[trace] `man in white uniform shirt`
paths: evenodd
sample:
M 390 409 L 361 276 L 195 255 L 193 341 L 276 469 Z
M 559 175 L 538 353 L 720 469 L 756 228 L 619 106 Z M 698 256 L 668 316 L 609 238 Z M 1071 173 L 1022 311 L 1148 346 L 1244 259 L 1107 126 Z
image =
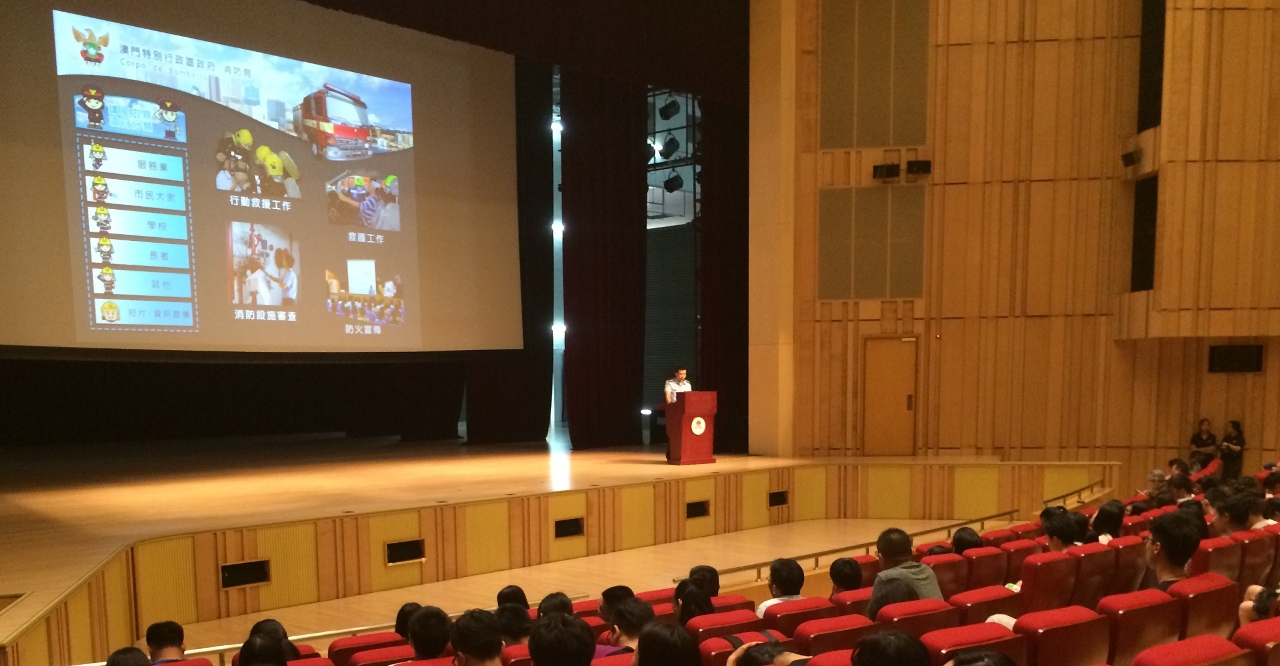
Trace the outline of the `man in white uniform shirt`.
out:
M 664 389 L 665 399 L 667 404 L 671 404 L 676 402 L 678 393 L 692 391 L 691 383 L 687 379 L 687 370 L 682 367 L 676 369 L 674 377 L 665 381 Z

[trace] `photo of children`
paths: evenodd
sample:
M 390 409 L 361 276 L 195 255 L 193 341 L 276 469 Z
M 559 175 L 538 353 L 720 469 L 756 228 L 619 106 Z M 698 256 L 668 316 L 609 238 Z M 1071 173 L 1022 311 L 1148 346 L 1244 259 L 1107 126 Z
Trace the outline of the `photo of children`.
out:
M 299 254 L 299 245 L 289 232 L 273 226 L 241 222 L 231 222 L 229 228 L 229 259 L 231 298 L 233 304 L 291 307 L 295 305 L 298 297 L 297 263 Z
M 298 183 L 300 172 L 297 164 L 286 151 L 275 152 L 267 145 L 255 145 L 252 133 L 247 128 L 226 134 L 219 142 L 215 150 L 215 159 L 220 167 L 215 177 L 215 186 L 220 190 L 260 195 L 270 198 L 301 198 L 301 193 Z
M 346 171 L 326 183 L 326 195 L 328 199 L 328 217 L 331 224 L 385 231 L 400 231 L 399 190 L 399 178 L 394 175 L 382 176 L 375 172 Z
M 329 294 L 327 308 L 332 314 L 346 318 L 357 324 L 370 324 L 380 326 L 398 326 L 404 322 L 404 286 L 400 275 L 381 272 L 374 260 L 348 260 L 346 270 L 341 273 L 326 269 L 325 274 Z

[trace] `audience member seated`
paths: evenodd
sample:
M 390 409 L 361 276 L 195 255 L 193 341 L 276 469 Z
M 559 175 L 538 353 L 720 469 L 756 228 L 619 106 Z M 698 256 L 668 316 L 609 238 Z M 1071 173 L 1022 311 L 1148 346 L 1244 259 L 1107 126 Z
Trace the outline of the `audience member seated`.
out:
M 435 659 L 441 657 L 450 640 L 450 622 L 446 612 L 434 606 L 424 606 L 413 614 L 409 622 L 409 643 L 413 648 L 416 660 Z M 242 660 L 246 665 L 256 663 L 251 660 L 245 662 L 242 655 Z
M 1100 506 L 1092 518 L 1090 528 L 1084 540 L 1087 543 L 1100 543 L 1106 545 L 1111 539 L 1120 537 L 1125 510 L 1124 504 L 1118 500 L 1111 500 Z
M 875 579 L 867 613 L 871 619 L 875 619 L 875 612 L 887 604 L 885 598 L 887 591 L 885 585 L 889 580 L 898 579 L 903 581 L 914 590 L 918 599 L 943 599 L 935 574 L 932 569 L 914 560 L 912 556 L 912 539 L 906 532 L 897 528 L 891 528 L 882 532 L 877 539 L 877 553 L 882 569 Z
M 955 554 L 962 555 L 966 550 L 985 546 L 978 532 L 969 527 L 962 527 L 955 532 L 952 538 L 952 548 Z
M 127 647 L 114 651 L 108 658 L 106 662 L 106 666 L 151 666 L 151 663 L 147 656 L 141 649 L 134 647 Z
M 1166 489 L 1172 496 L 1176 504 L 1193 500 L 1194 490 L 1194 486 L 1189 476 L 1183 474 L 1179 474 L 1169 479 L 1166 485 Z
M 1076 544 L 1078 526 L 1070 513 L 1064 511 L 1049 515 L 1042 523 L 1047 541 L 1047 547 L 1050 552 L 1064 552 L 1069 548 Z
M 1265 500 L 1264 507 L 1264 517 L 1270 520 L 1276 520 L 1280 515 L 1280 497 L 1270 497 Z
M 551 612 L 541 617 L 533 626 L 528 643 L 529 653 L 534 666 L 589 666 L 595 655 L 596 644 L 591 629 L 583 619 L 561 612 Z
M 1067 513 L 1067 509 L 1061 505 L 1054 505 L 1046 507 L 1040 512 L 1039 517 L 1040 522 L 1043 523 L 1051 516 L 1059 514 L 1063 514 Z
M 598 611 L 599 617 L 607 623 L 611 620 L 610 614 L 613 608 L 620 602 L 626 599 L 634 598 L 634 592 L 628 586 L 613 586 L 603 591 L 598 604 Z
M 846 557 L 833 560 L 829 568 L 829 574 L 832 581 L 832 589 L 830 597 L 834 597 L 840 593 L 862 588 L 862 571 L 858 563 L 851 558 Z
M 1212 489 L 1220 487 L 1220 482 L 1216 478 L 1209 476 L 1205 476 L 1196 481 L 1196 485 L 1200 494 L 1207 492 Z
M 621 654 L 635 651 L 640 635 L 644 629 L 655 620 L 655 615 L 652 607 L 647 603 L 633 596 L 622 600 L 613 606 L 610 618 L 611 626 L 611 631 L 609 636 L 610 654 Z
M 1164 470 L 1155 469 L 1149 472 L 1147 476 L 1147 487 L 1145 491 L 1139 491 L 1149 497 L 1157 493 L 1164 484 L 1166 479 L 1166 475 Z
M 1166 489 L 1158 493 L 1151 500 L 1152 508 L 1156 509 L 1176 505 L 1177 501 L 1166 485 Z
M 1200 539 L 1207 539 L 1211 537 L 1209 526 L 1206 520 L 1204 509 L 1204 505 L 1200 502 L 1185 502 L 1178 505 L 1178 511 L 1191 517 L 1200 535 Z
M 728 658 L 725 666 L 767 666 L 772 665 L 787 666 L 799 660 L 808 660 L 810 657 L 789 652 L 781 643 L 770 643 L 760 642 L 745 644 L 738 648 Z
M 641 633 L 637 643 L 634 666 L 701 666 L 701 656 L 697 645 L 689 632 L 680 627 L 664 623 L 650 623 Z M 705 592 L 697 591 L 705 596 Z
M 516 603 L 507 603 L 499 606 L 494 613 L 498 622 L 503 641 L 506 646 L 520 645 L 527 644 L 533 623 L 528 613 L 528 609 Z
M 1090 517 L 1078 512 L 1072 512 L 1067 514 L 1071 519 L 1075 528 L 1072 540 L 1073 545 L 1081 545 L 1088 535 L 1090 527 Z
M 1165 474 L 1168 479 L 1180 474 L 1189 476 L 1191 472 L 1189 465 L 1186 461 L 1180 458 L 1169 459 L 1167 467 Z
M 863 637 L 858 643 L 850 666 L 931 666 L 931 659 L 927 649 L 918 638 L 896 630 L 888 630 Z
M 780 602 L 801 599 L 800 595 L 805 578 L 803 569 L 795 560 L 787 559 L 777 559 L 771 564 L 768 585 L 768 590 L 773 597 L 760 603 L 756 612 L 762 619 L 767 608 Z
M 484 610 L 468 610 L 454 621 L 450 635 L 450 642 L 454 651 L 454 663 L 458 666 L 501 666 L 501 655 L 503 648 L 503 640 L 498 621 L 494 614 Z
M 920 600 L 919 592 L 907 580 L 899 578 L 890 578 L 882 582 L 877 581 L 873 596 L 868 605 L 867 610 L 868 618 L 875 621 L 881 609 L 892 604 Z
M 409 637 L 408 630 L 408 623 L 413 614 L 423 606 L 415 602 L 410 602 L 403 605 L 399 610 L 396 617 L 394 632 L 407 640 Z M 501 592 L 498 597 L 501 598 Z
M 544 597 L 537 609 L 537 617 L 540 619 L 552 613 L 559 613 L 569 615 L 573 615 L 573 605 L 571 599 L 565 594 L 561 592 L 554 592 Z
M 683 627 L 689 620 L 702 615 L 711 614 L 715 612 L 710 596 L 690 579 L 686 579 L 677 584 L 673 600 L 679 625 Z
M 1280 472 L 1271 471 L 1263 480 L 1263 489 L 1265 498 L 1269 499 L 1276 495 L 1280 494 Z
M 926 550 L 923 555 L 926 557 L 930 557 L 938 555 L 955 553 L 954 552 L 953 548 L 944 544 L 935 544 Z
M 1165 592 L 1175 583 L 1187 577 L 1186 566 L 1200 544 L 1200 532 L 1189 515 L 1179 510 L 1158 517 L 1151 522 L 1150 537 L 1146 544 L 1146 557 L 1149 567 L 1154 573 L 1156 581 L 1156 588 Z
M 989 650 L 975 649 L 959 651 L 945 666 L 1017 666 L 1015 661 L 1006 654 Z
M 1153 504 L 1149 501 L 1138 501 L 1128 505 L 1128 515 L 1133 516 L 1139 516 L 1153 508 Z
M 706 565 L 698 565 L 691 568 L 687 577 L 700 589 L 704 591 L 709 598 L 713 598 L 719 595 L 720 584 L 718 571 L 713 567 Z
M 273 619 L 264 619 L 254 624 L 251 628 L 249 633 L 250 637 L 257 636 L 263 636 L 269 640 L 280 643 L 284 656 L 287 661 L 300 659 L 300 652 L 289 639 L 287 632 L 281 623 Z M 250 661 L 246 664 L 253 664 L 256 662 Z
M 1216 506 L 1217 512 L 1212 528 L 1216 536 L 1229 536 L 1235 532 L 1253 529 L 1260 529 L 1269 525 L 1261 515 L 1264 509 L 1262 497 L 1254 492 L 1245 491 L 1234 494 L 1222 501 Z
M 146 630 L 146 642 L 152 664 L 164 664 L 183 660 L 185 652 L 185 637 L 183 628 L 179 623 L 172 621 L 164 621 L 152 624 Z
M 285 648 L 287 641 L 280 640 L 266 633 L 251 634 L 239 651 L 239 662 L 245 666 L 287 666 L 287 662 L 297 658 L 296 654 L 291 657 L 287 652 Z
M 508 585 L 498 592 L 497 599 L 497 605 L 500 606 L 507 604 L 516 604 L 527 610 L 531 607 L 525 593 L 521 587 L 514 585 Z

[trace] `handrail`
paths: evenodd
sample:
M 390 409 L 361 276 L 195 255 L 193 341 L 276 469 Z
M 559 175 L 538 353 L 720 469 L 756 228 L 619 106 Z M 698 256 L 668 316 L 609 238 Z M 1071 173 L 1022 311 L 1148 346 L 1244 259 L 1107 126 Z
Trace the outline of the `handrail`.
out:
M 1064 500 L 1069 497 L 1075 496 L 1080 503 L 1084 503 L 1083 494 L 1097 486 L 1103 485 L 1106 480 L 1105 479 L 1099 479 L 1083 487 L 1043 500 L 1043 504 L 1046 508 L 1056 503 L 1060 500 Z
M 949 539 L 955 530 L 978 523 L 980 530 L 985 530 L 986 522 L 1000 518 L 1012 517 L 1019 513 L 1018 508 L 978 518 L 969 519 L 908 534 L 913 538 L 945 531 Z M 820 569 L 820 558 L 831 555 L 860 549 L 864 550 L 864 554 L 869 554 L 871 548 L 875 546 L 875 541 L 857 544 L 800 555 L 790 558 L 798 561 L 812 558 L 814 562 L 814 570 Z M 762 570 L 771 565 L 772 560 L 766 562 L 762 562 L 717 570 L 720 575 L 724 575 L 755 570 L 757 582 L 762 581 Z M 673 583 L 679 583 L 685 577 L 673 578 Z

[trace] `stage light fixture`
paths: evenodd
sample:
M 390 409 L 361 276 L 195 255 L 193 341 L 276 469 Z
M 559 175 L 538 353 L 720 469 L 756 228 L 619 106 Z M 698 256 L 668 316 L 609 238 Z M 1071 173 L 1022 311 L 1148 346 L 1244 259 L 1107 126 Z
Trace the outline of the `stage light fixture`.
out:
M 673 134 L 668 133 L 663 142 L 658 154 L 664 160 L 670 159 L 680 150 L 680 143 Z
M 553 120 L 550 127 L 553 133 L 559 135 L 563 130 L 563 124 L 558 118 Z
M 652 414 L 652 410 L 645 408 L 640 411 L 641 415 L 648 416 Z
M 658 109 L 658 114 L 663 121 L 670 120 L 679 113 L 681 108 L 679 103 L 674 97 L 669 94 L 666 99 L 665 103 Z
M 673 169 L 670 176 L 663 182 L 663 187 L 666 192 L 670 193 L 674 193 L 681 190 L 684 184 L 683 178 L 678 172 Z
M 556 239 L 561 239 L 563 235 L 564 230 L 564 226 L 563 222 L 556 220 L 558 221 L 553 222 L 551 226 L 553 233 L 553 237 Z

